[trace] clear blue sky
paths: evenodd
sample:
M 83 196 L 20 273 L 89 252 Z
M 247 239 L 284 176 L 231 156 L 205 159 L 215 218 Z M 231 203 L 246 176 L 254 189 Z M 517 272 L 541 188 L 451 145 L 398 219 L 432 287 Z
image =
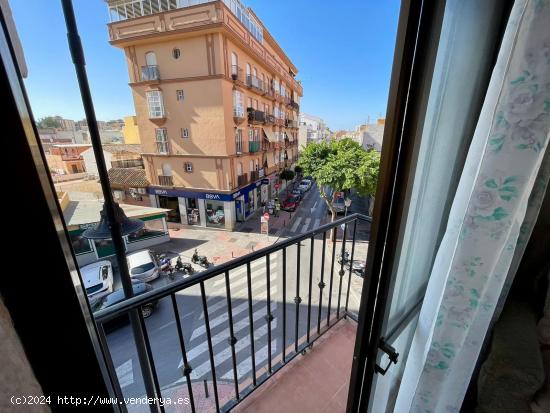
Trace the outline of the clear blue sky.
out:
M 275 2 L 263 0 L 248 0 L 244 3 L 252 8 L 298 68 L 298 79 L 302 80 L 304 92 L 301 108 L 303 112 L 322 117 L 332 129 L 349 129 L 364 121 L 370 116 L 371 120 L 385 113 L 399 8 L 399 0 L 353 0 L 345 1 L 279 0 Z M 15 22 L 22 42 L 29 71 L 26 84 L 35 118 L 51 115 L 58 115 L 71 119 L 83 119 L 83 110 L 66 39 L 66 32 L 60 2 L 56 0 L 10 0 Z M 86 57 L 88 74 L 98 119 L 105 120 L 120 118 L 134 113 L 123 52 L 109 45 L 106 26 L 108 15 L 104 0 L 73 0 Z

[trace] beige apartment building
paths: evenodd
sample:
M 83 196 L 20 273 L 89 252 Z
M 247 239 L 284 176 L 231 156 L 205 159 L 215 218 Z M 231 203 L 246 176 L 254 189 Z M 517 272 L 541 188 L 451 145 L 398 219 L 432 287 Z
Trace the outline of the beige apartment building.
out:
M 297 141 L 300 98 L 303 94 L 302 87 L 296 79 L 297 69 L 254 13 L 237 0 L 107 0 L 111 22 L 108 27 L 111 44 L 124 50 L 132 89 L 147 178 L 151 184 L 149 191 L 153 206 L 172 209 L 171 220 L 182 224 L 233 229 L 236 221 L 244 221 L 265 202 L 276 195 L 277 173 L 285 167 L 291 167 L 298 154 Z

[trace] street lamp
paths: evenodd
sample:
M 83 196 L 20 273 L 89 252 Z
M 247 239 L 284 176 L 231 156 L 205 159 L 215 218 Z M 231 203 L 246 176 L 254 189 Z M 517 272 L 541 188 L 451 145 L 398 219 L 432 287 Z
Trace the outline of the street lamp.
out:
M 347 216 L 347 211 L 350 206 L 351 206 L 352 200 L 350 198 L 346 198 L 344 201 L 345 209 L 345 216 Z

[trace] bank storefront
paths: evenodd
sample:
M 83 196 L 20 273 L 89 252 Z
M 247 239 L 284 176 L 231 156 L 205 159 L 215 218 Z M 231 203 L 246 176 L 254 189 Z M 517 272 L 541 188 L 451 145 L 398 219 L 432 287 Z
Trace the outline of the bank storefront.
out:
M 269 188 L 263 189 L 265 179 L 253 183 L 234 192 L 201 192 L 184 189 L 171 189 L 151 186 L 148 189 L 153 207 L 166 207 L 172 205 L 173 212 L 168 215 L 174 217 L 179 217 L 179 223 L 185 225 L 198 225 L 203 227 L 234 230 L 236 222 L 242 222 L 248 219 L 261 205 L 263 197 L 268 195 Z

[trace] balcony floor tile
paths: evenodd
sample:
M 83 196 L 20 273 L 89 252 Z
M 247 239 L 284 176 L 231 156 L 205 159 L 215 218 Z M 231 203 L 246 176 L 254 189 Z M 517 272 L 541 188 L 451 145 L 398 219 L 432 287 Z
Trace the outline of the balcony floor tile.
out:
M 277 413 L 307 413 L 312 412 L 319 413 L 326 412 L 336 413 L 345 412 L 356 330 L 356 323 L 348 320 L 342 320 L 313 345 L 313 349 L 304 356 L 299 356 L 281 371 L 274 376 L 246 400 L 232 411 L 242 413 L 260 413 L 264 412 Z

